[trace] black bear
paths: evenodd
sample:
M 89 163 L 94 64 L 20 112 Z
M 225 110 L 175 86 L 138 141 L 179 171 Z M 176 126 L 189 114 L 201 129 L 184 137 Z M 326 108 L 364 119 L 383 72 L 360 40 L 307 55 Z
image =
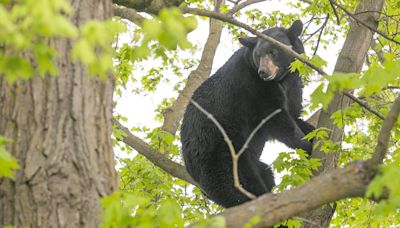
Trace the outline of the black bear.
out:
M 239 180 L 244 189 L 258 196 L 270 191 L 275 185 L 273 173 L 268 165 L 259 160 L 266 141 L 272 139 L 277 139 L 292 148 L 301 148 L 310 154 L 312 149 L 312 143 L 302 138 L 315 128 L 299 118 L 302 110 L 302 90 L 303 86 L 298 72 L 290 72 L 289 67 L 294 58 L 284 52 L 267 41 L 254 37 L 239 39 L 243 46 L 212 76 L 203 83 L 194 93 L 192 99 L 214 116 L 227 133 L 233 144 L 236 152 L 240 150 L 248 137 L 261 120 L 276 110 L 281 108 L 281 112 L 271 119 L 256 133 L 245 152 L 241 156 L 238 163 Z M 234 187 L 233 178 L 232 158 L 227 145 L 221 133 L 210 119 L 193 105 L 189 104 L 185 112 L 181 129 L 182 152 L 187 171 L 200 185 L 205 195 L 218 204 L 224 207 L 233 207 L 250 199 Z M 266 30 L 263 33 L 287 45 L 298 53 L 304 53 L 304 47 L 299 38 L 303 27 L 302 22 L 298 20 L 288 29 L 277 27 Z

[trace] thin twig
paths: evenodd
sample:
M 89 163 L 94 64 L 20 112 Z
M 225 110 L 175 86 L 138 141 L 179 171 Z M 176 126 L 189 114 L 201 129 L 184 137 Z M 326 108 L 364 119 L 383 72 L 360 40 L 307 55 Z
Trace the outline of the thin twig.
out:
M 345 8 L 339 4 L 332 0 L 330 0 L 331 3 L 339 8 L 350 17 L 352 18 L 365 27 L 374 32 L 375 32 L 384 38 L 397 44 L 400 44 L 400 41 L 394 40 L 396 39 L 391 38 L 387 35 L 379 30 L 372 27 L 370 25 L 359 19 L 352 13 Z
M 263 125 L 273 117 L 277 114 L 281 112 L 282 110 L 280 109 L 278 109 L 276 110 L 263 119 L 262 120 L 251 133 L 247 139 L 245 143 L 242 147 L 237 154 L 237 157 L 240 157 L 245 151 L 247 149 L 250 142 L 254 136 Z
M 302 37 L 305 33 L 306 35 L 306 32 L 314 19 L 315 19 L 315 15 L 312 15 L 312 16 L 309 20 L 304 23 L 304 28 L 302 32 Z M 305 44 L 305 41 L 304 42 Z
M 261 2 L 265 1 L 267 0 L 248 0 L 246 1 L 236 5 L 230 10 L 229 9 L 229 14 L 234 14 L 240 10 L 250 5 Z
M 221 133 L 223 136 L 224 140 L 227 144 L 232 156 L 233 157 L 237 156 L 236 155 L 234 147 L 232 143 L 232 142 L 224 129 L 220 123 L 216 120 L 214 116 L 206 110 L 195 101 L 192 99 L 189 101 L 200 111 L 204 114 L 206 115 L 206 117 L 212 121 Z
M 320 32 L 318 37 L 316 46 L 314 51 L 313 56 L 315 56 L 319 47 L 320 42 L 323 34 L 323 32 L 326 26 L 330 16 L 328 13 L 323 24 L 320 28 Z
M 361 100 L 350 93 L 348 92 L 343 92 L 343 94 L 351 99 L 367 110 L 375 115 L 382 120 L 386 119 L 385 118 L 383 115 L 370 107 L 369 107 L 367 103 Z
M 240 182 L 238 172 L 238 162 L 239 156 L 237 156 L 236 152 L 232 143 L 232 142 L 224 129 L 220 123 L 216 120 L 214 116 L 206 110 L 195 101 L 191 98 L 190 102 L 209 119 L 211 120 L 221 133 L 223 136 L 225 142 L 227 143 L 232 159 L 234 186 L 241 192 L 246 196 L 251 199 L 255 199 L 257 197 L 256 196 L 245 189 L 240 185 Z
M 330 4 L 333 10 L 333 12 L 337 20 L 337 25 L 340 25 L 340 19 L 336 10 L 336 9 L 331 1 L 330 0 Z

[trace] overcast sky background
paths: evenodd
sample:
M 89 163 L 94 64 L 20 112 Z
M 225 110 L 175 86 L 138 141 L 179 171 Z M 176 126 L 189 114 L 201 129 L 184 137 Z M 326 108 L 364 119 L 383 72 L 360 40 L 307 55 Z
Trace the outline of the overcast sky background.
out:
M 174 83 L 161 83 L 155 93 L 135 94 L 131 91 L 139 84 L 129 83 L 126 90 L 121 97 L 115 96 L 117 103 L 115 110 L 115 114 L 121 114 L 127 117 L 128 121 L 125 125 L 130 128 L 131 127 L 146 126 L 152 128 L 158 127 L 162 124 L 154 120 L 157 105 L 166 97 L 170 97 L 178 94 L 172 90 Z M 234 41 L 225 28 L 222 34 L 221 41 L 218 47 L 212 69 L 212 74 L 224 64 L 227 60 L 240 46 Z M 321 47 L 317 53 L 328 62 L 328 66 L 324 70 L 329 73 L 333 71 L 334 66 L 338 53 L 342 46 L 344 39 L 339 42 L 332 44 L 325 50 Z M 298 10 L 287 6 L 287 1 L 275 1 L 268 1 L 252 5 L 252 6 L 245 9 L 257 8 L 265 12 L 280 11 L 284 13 L 296 12 Z M 266 163 L 271 164 L 281 151 L 292 151 L 280 142 L 267 142 L 261 159 Z M 198 28 L 189 34 L 189 40 L 193 43 L 203 47 L 207 38 L 209 21 L 198 19 Z M 304 88 L 303 96 L 303 100 L 309 100 L 311 92 L 316 88 L 317 83 L 312 83 Z M 121 36 L 119 40 L 120 44 L 132 41 L 132 36 L 128 33 Z M 120 157 L 134 157 L 136 154 L 127 155 L 116 147 L 116 154 Z M 154 67 L 154 60 L 151 60 L 138 63 L 144 66 Z M 138 80 L 144 74 L 135 70 L 134 74 Z M 308 56 L 312 55 L 311 47 L 306 47 L 306 53 Z M 279 173 L 276 177 L 278 183 L 281 179 Z M 310 18 L 299 18 L 304 22 Z M 200 59 L 201 51 L 195 55 Z M 310 32 L 317 28 L 310 28 Z

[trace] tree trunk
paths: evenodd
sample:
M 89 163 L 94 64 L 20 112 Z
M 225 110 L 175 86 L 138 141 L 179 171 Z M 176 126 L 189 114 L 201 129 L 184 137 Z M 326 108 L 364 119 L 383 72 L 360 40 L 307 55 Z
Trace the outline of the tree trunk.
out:
M 334 72 L 342 72 L 349 73 L 354 72 L 359 73 L 364 63 L 368 51 L 370 47 L 374 32 L 370 30 L 351 18 L 350 29 L 335 66 Z M 351 104 L 351 100 L 341 93 L 336 93 L 332 101 L 329 105 L 326 111 L 322 111 L 319 117 L 317 128 L 326 128 L 331 130 L 329 139 L 333 142 L 340 142 L 342 139 L 344 131 L 338 128 L 333 123 L 330 117 L 334 112 L 347 107 Z M 356 10 L 356 13 L 363 12 L 367 13 L 358 14 L 357 18 L 361 20 L 376 29 L 378 27 L 379 13 L 382 10 L 385 0 L 362 0 L 359 4 Z M 304 222 L 302 227 L 316 227 L 316 225 L 323 227 L 328 227 L 335 210 L 335 203 L 333 208 L 329 203 L 322 208 L 313 211 L 303 216 L 307 218 L 307 221 L 312 221 L 312 223 L 308 222 Z M 313 153 L 313 157 L 319 158 L 321 159 L 322 165 L 318 173 L 324 173 L 336 168 L 337 162 L 337 154 L 335 153 L 326 154 L 317 149 Z
M 16 227 L 98 227 L 101 221 L 101 207 L 99 198 L 112 192 L 117 187 L 117 177 L 114 169 L 113 146 L 111 137 L 112 129 L 112 105 L 113 87 L 112 78 L 103 81 L 93 77 L 89 77 L 83 65 L 71 62 L 70 53 L 73 44 L 71 40 L 63 39 L 51 40 L 59 54 L 56 64 L 59 73 L 57 77 L 41 77 L 37 76 L 27 81 L 20 81 L 12 85 L 7 84 L 4 77 L 0 76 L 0 135 L 13 140 L 5 147 L 18 161 L 21 167 L 17 172 L 14 180 L 0 179 L 0 226 L 7 225 L 12 225 Z M 71 17 L 72 22 L 79 26 L 91 19 L 103 20 L 111 16 L 112 8 L 111 1 L 103 0 L 74 0 L 69 3 L 74 9 L 74 13 Z

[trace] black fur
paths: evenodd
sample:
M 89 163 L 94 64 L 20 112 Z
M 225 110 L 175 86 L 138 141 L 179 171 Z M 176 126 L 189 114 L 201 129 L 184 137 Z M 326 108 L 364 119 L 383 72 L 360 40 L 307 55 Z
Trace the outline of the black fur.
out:
M 211 77 L 202 84 L 195 92 L 192 98 L 215 117 L 221 124 L 231 139 L 236 151 L 239 151 L 249 135 L 260 122 L 264 118 L 277 109 L 283 110 L 261 128 L 250 143 L 249 147 L 239 159 L 239 176 L 240 182 L 245 189 L 257 196 L 270 191 L 275 186 L 273 173 L 268 165 L 263 163 L 259 160 L 266 140 L 277 139 L 292 148 L 300 148 L 306 150 L 310 155 L 312 148 L 312 143 L 301 139 L 315 128 L 299 118 L 302 108 L 302 82 L 297 72 L 289 73 L 288 66 L 294 59 L 267 42 L 254 38 L 246 38 L 239 41 L 246 46 L 241 48 Z M 203 191 L 211 200 L 224 207 L 231 207 L 250 200 L 233 186 L 232 162 L 230 152 L 219 130 L 208 118 L 193 105 L 189 104 L 184 115 L 181 131 L 182 150 L 186 168 L 190 175 L 200 184 Z M 298 37 L 302 29 L 302 22 L 296 21 L 290 29 L 274 28 L 264 31 L 264 33 L 292 47 L 296 51 L 300 53 L 304 52 L 303 46 Z M 256 54 L 268 54 L 273 49 L 277 51 L 272 58 L 275 65 L 281 67 L 275 81 L 263 81 L 257 73 L 257 64 L 254 58 L 256 52 L 264 52 Z

